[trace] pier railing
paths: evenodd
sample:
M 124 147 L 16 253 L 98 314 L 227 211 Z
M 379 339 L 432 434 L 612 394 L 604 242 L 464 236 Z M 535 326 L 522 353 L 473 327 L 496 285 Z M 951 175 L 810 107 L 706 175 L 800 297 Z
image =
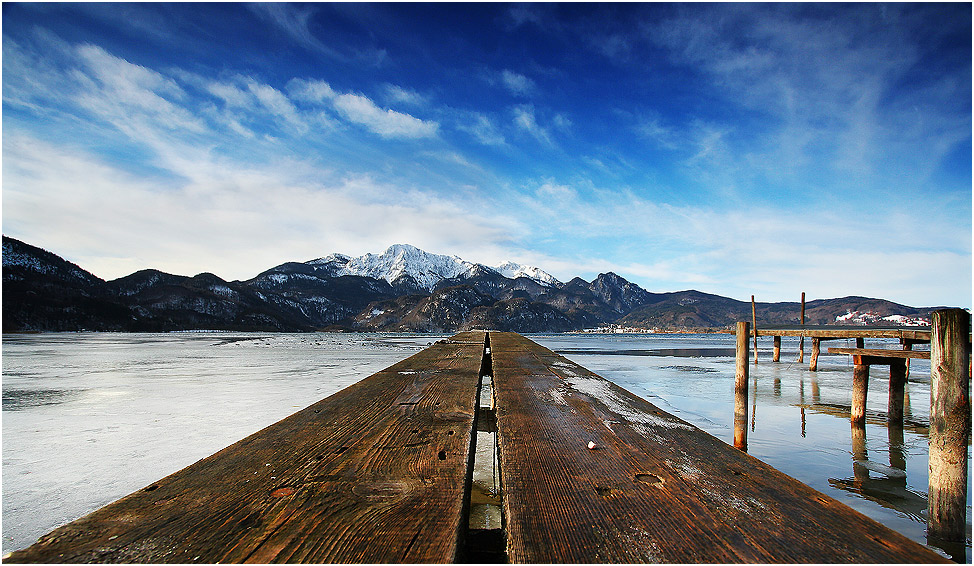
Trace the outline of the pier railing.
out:
M 466 332 L 440 342 L 205 459 L 42 537 L 37 543 L 8 557 L 7 562 L 292 562 L 421 563 L 502 561 L 559 563 L 846 562 L 893 563 L 944 562 L 939 555 L 539 345 L 514 333 Z M 491 431 L 498 464 L 498 494 L 471 494 L 479 431 Z M 471 524 L 470 512 L 474 499 L 500 506 L 503 520 L 499 528 L 483 530 Z

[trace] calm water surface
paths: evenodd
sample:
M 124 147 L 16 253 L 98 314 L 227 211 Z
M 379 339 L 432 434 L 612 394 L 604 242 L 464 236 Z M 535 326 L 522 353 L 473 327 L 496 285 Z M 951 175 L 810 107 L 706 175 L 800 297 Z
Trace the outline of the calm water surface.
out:
M 45 533 L 182 468 L 421 349 L 441 336 L 376 334 L 255 334 L 219 333 L 121 334 L 82 333 L 4 336 L 3 341 L 2 552 L 23 548 Z M 865 435 L 853 435 L 849 422 L 852 370 L 848 356 L 821 356 L 818 373 L 806 369 L 811 344 L 806 344 L 806 364 L 797 364 L 797 340 L 783 339 L 782 363 L 771 363 L 771 339 L 761 339 L 758 365 L 752 364 L 748 453 L 921 543 L 925 542 L 929 397 L 929 362 L 914 360 L 907 389 L 907 423 L 901 434 L 884 426 L 887 375 L 881 367 L 872 370 Z M 537 341 L 731 444 L 733 436 L 734 343 L 733 335 L 533 335 Z M 827 345 L 847 346 L 842 340 Z

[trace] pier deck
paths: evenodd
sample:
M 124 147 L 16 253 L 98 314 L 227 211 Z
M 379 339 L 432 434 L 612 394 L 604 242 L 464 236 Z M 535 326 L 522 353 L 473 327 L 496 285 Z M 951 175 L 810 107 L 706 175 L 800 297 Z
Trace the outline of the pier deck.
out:
M 925 563 L 946 561 L 937 554 L 711 436 L 570 361 L 515 333 L 468 332 L 439 343 L 203 460 L 45 536 L 28 549 L 13 553 L 7 562 L 450 562 L 471 558 L 465 554 L 480 376 L 491 375 L 504 523 L 504 551 L 509 562 L 677 562 L 817 562 Z

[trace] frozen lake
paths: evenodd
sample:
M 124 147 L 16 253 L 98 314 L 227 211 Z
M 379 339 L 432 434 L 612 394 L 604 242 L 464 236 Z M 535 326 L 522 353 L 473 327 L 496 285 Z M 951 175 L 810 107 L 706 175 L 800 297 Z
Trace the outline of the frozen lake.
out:
M 44 533 L 145 486 L 418 351 L 442 336 L 390 334 L 276 334 L 216 333 L 120 334 L 67 334 L 12 335 L 3 337 L 2 481 L 3 553 L 25 547 Z M 887 383 L 884 368 L 873 368 L 867 409 L 878 417 L 868 419 L 864 437 L 852 434 L 849 419 L 852 367 L 848 356 L 821 356 L 818 373 L 806 370 L 810 344 L 806 344 L 806 364 L 797 364 L 797 340 L 783 339 L 782 363 L 771 363 L 771 338 L 760 342 L 759 364 L 751 366 L 749 453 L 919 542 L 924 542 L 927 477 L 927 431 L 929 412 L 929 362 L 914 360 L 908 390 L 907 424 L 901 431 L 884 426 Z M 731 444 L 733 436 L 734 342 L 733 335 L 533 335 L 529 337 Z M 845 347 L 844 340 L 827 343 Z

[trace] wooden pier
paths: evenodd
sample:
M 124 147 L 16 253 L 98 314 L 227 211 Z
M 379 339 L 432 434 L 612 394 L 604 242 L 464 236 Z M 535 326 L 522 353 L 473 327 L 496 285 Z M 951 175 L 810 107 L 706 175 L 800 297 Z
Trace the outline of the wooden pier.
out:
M 13 553 L 5 562 L 254 562 L 433 563 L 494 560 L 516 563 L 694 563 L 711 562 L 734 563 L 918 563 L 947 562 L 941 556 L 715 438 L 557 354 L 515 333 L 464 332 L 434 345 L 184 469 L 54 531 L 27 549 Z M 503 528 L 489 534 L 470 528 L 471 486 L 479 429 L 495 437 L 500 490 L 490 499 L 502 507 Z M 484 381 L 490 381 L 491 394 L 482 396 Z
M 971 431 L 970 378 L 971 366 L 971 315 L 964 309 L 944 309 L 933 312 L 931 328 L 870 328 L 816 327 L 751 329 L 746 321 L 737 323 L 734 446 L 746 451 L 746 436 L 749 336 L 755 336 L 755 364 L 757 360 L 757 335 L 774 336 L 774 362 L 780 361 L 780 336 L 813 337 L 813 349 L 809 371 L 816 371 L 821 341 L 848 338 L 857 339 L 857 348 L 828 348 L 829 353 L 852 355 L 853 364 L 850 419 L 854 444 L 857 437 L 864 438 L 870 365 L 890 366 L 887 411 L 888 426 L 902 432 L 904 409 L 904 394 L 910 359 L 931 359 L 931 374 L 927 531 L 928 542 L 948 551 L 954 556 L 963 556 L 968 533 L 966 516 L 969 473 L 967 462 Z M 899 338 L 901 349 L 864 348 L 865 338 Z M 928 351 L 912 351 L 913 344 L 930 343 Z

